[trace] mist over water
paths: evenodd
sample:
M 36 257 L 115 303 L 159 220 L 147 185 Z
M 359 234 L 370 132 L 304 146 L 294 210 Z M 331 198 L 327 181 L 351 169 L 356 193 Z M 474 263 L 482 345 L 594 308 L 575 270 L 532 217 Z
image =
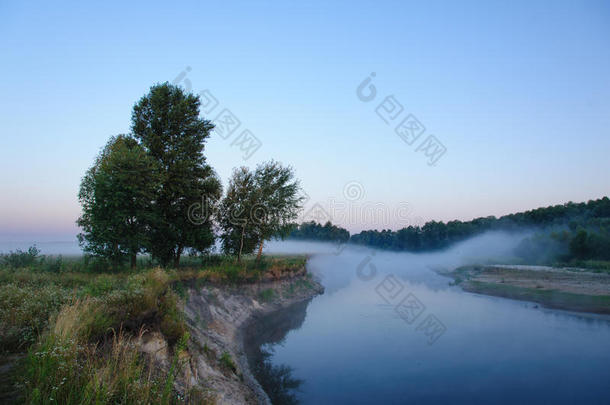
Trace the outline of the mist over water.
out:
M 361 272 L 368 278 L 371 273 L 382 274 L 392 274 L 414 283 L 422 283 L 435 288 L 447 288 L 449 280 L 445 277 L 439 276 L 434 270 L 450 270 L 463 265 L 478 263 L 496 263 L 514 259 L 513 250 L 523 238 L 530 236 L 529 232 L 514 233 L 500 232 L 489 232 L 457 244 L 446 250 L 428 253 L 415 253 L 384 251 L 363 246 L 347 244 L 343 245 L 328 243 L 292 241 L 273 241 L 266 246 L 266 252 L 274 254 L 307 254 L 311 255 L 308 265 L 309 270 L 322 279 L 328 293 L 346 284 Z M 332 267 L 334 271 L 325 271 Z
M 444 403 L 538 403 L 542 402 L 571 403 L 577 402 L 606 403 L 610 395 L 610 322 L 607 317 L 571 313 L 540 308 L 535 304 L 467 293 L 449 285 L 451 280 L 436 273 L 435 269 L 451 269 L 464 264 L 496 262 L 511 258 L 513 249 L 527 234 L 493 232 L 473 238 L 442 252 L 416 254 L 381 251 L 359 246 L 347 246 L 310 242 L 278 241 L 268 244 L 266 252 L 279 254 L 306 253 L 311 255 L 307 266 L 321 281 L 327 290 L 304 307 L 303 320 L 299 327 L 287 332 L 282 342 L 269 342 L 264 348 L 271 353 L 267 360 L 274 366 L 291 367 L 293 378 L 304 381 L 295 395 L 301 403 Z M 421 307 L 413 320 L 396 309 L 405 297 L 414 297 Z M 439 333 L 429 336 L 421 325 L 426 319 L 436 319 L 442 327 Z

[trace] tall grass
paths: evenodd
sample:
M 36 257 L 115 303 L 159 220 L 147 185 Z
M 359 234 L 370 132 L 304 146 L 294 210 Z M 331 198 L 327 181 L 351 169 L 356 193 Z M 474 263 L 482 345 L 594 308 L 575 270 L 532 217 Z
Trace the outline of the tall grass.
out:
M 16 375 L 24 402 L 32 404 L 174 403 L 179 402 L 212 403 L 209 393 L 199 386 L 178 397 L 173 385 L 182 368 L 181 353 L 185 350 L 188 335 L 182 307 L 188 293 L 181 283 L 193 281 L 200 283 L 239 283 L 258 280 L 267 273 L 282 274 L 304 266 L 305 257 L 265 257 L 259 262 L 251 255 L 239 263 L 233 257 L 215 256 L 188 259 L 180 269 L 168 270 L 141 266 L 135 271 L 97 272 L 89 259 L 40 257 L 35 251 L 16 252 L 0 265 L 0 357 L 12 353 L 26 353 Z M 136 343 L 143 329 L 160 331 L 174 351 L 169 370 L 155 366 L 150 358 L 140 352 Z
M 160 368 L 153 367 L 152 361 L 141 354 L 133 343 L 131 336 L 121 331 L 113 333 L 111 341 L 102 346 L 88 342 L 83 338 L 87 332 L 79 325 L 93 307 L 90 301 L 78 302 L 63 308 L 57 317 L 54 327 L 42 340 L 30 349 L 25 361 L 23 375 L 23 382 L 26 404 L 103 404 L 118 403 L 167 404 L 179 402 L 180 398 L 173 390 L 167 388 L 167 381 L 173 381 L 179 369 L 173 368 L 167 372 Z
M 77 299 L 63 306 L 52 320 L 48 330 L 28 352 L 22 374 L 26 402 L 32 404 L 64 404 L 155 403 L 168 404 L 184 401 L 173 389 L 173 383 L 181 368 L 179 362 L 175 360 L 168 371 L 153 366 L 151 359 L 140 353 L 133 339 L 143 332 L 144 319 L 153 320 L 170 342 L 178 342 L 174 347 L 175 359 L 185 350 L 188 337 L 177 298 L 168 286 L 169 278 L 164 271 L 158 269 L 147 273 L 127 278 L 127 289 L 110 291 L 106 296 Z M 124 327 L 130 323 L 132 328 L 139 326 L 139 332 L 134 334 Z

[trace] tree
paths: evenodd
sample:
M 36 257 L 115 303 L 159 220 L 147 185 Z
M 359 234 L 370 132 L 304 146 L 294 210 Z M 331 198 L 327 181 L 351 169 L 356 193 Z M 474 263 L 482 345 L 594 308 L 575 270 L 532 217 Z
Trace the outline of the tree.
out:
M 258 237 L 254 232 L 251 219 L 251 212 L 257 201 L 256 187 L 254 175 L 247 167 L 242 167 L 234 170 L 232 176 L 229 181 L 225 196 L 220 204 L 218 211 L 217 220 L 221 233 L 222 250 L 226 253 L 238 256 L 238 262 L 241 262 L 241 257 L 243 252 L 252 252 L 255 248 L 258 241 Z
M 294 179 L 294 173 L 292 168 L 283 166 L 277 162 L 271 161 L 258 166 L 254 172 L 244 167 L 235 170 L 230 180 L 226 195 L 220 205 L 218 220 L 224 252 L 232 254 L 237 254 L 240 261 L 242 253 L 252 253 L 258 245 L 257 261 L 261 256 L 264 242 L 275 236 L 283 234 L 298 215 L 303 199 L 299 194 L 300 190 L 298 181 Z
M 290 230 L 289 238 L 297 239 L 310 240 L 329 241 L 334 242 L 345 243 L 349 241 L 350 233 L 345 229 L 334 225 L 329 221 L 326 222 L 324 226 L 314 221 L 309 221 L 297 226 L 293 226 L 291 232 Z
M 150 252 L 164 267 L 172 263 L 177 267 L 183 252 L 188 249 L 201 252 L 210 248 L 215 241 L 211 222 L 199 216 L 196 221 L 189 214 L 189 209 L 195 204 L 200 204 L 204 217 L 211 215 L 221 193 L 221 184 L 215 172 L 207 163 L 203 153 L 205 142 L 214 126 L 210 121 L 199 117 L 200 100 L 198 96 L 185 92 L 179 87 L 165 83 L 151 87 L 150 92 L 139 100 L 133 108 L 132 119 L 132 132 L 149 154 L 159 165 L 162 177 L 162 183 L 153 206 L 155 221 L 151 230 Z
M 252 208 L 251 215 L 255 233 L 258 237 L 258 243 L 259 247 L 256 260 L 260 260 L 262 253 L 264 242 L 277 235 L 282 235 L 288 230 L 291 223 L 296 219 L 305 198 L 301 195 L 299 182 L 295 178 L 293 169 L 274 161 L 258 165 L 254 174 L 256 189 L 256 196 L 257 204 Z
M 84 231 L 78 235 L 80 244 L 86 252 L 109 259 L 117 267 L 128 255 L 131 267 L 135 268 L 137 254 L 145 250 L 149 243 L 148 232 L 153 221 L 152 212 L 152 203 L 160 184 L 157 163 L 147 155 L 145 150 L 132 137 L 121 135 L 111 138 L 81 182 L 79 198 L 83 211 L 77 223 Z

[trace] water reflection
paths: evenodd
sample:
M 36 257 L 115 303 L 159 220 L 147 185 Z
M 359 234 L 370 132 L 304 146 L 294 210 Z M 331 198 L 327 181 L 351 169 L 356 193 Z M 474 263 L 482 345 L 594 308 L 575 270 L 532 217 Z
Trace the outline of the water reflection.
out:
M 279 405 L 299 403 L 296 394 L 304 381 L 294 377 L 292 368 L 283 364 L 273 364 L 271 360 L 276 345 L 281 345 L 290 331 L 299 329 L 305 320 L 307 307 L 311 300 L 307 300 L 293 305 L 284 309 L 261 317 L 251 324 L 247 331 L 248 338 L 245 343 L 245 347 L 250 369 L 273 403 Z

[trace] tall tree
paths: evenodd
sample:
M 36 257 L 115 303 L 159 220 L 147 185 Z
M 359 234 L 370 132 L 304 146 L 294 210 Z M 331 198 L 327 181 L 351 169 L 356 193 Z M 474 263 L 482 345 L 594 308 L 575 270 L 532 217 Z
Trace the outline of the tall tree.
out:
M 81 182 L 79 197 L 83 211 L 77 222 L 84 232 L 78 234 L 79 242 L 86 252 L 109 259 L 117 267 L 128 255 L 132 268 L 136 268 L 136 255 L 149 245 L 148 233 L 152 220 L 152 202 L 160 184 L 157 164 L 133 138 L 123 135 L 111 138 Z
M 222 244 L 222 248 L 225 253 L 238 256 L 238 262 L 241 262 L 241 257 L 243 253 L 251 253 L 255 248 L 258 242 L 258 236 L 254 231 L 251 215 L 252 209 L 256 206 L 258 197 L 254 174 L 247 167 L 242 167 L 234 170 L 227 187 L 225 196 L 220 204 L 217 217 L 217 222 L 221 232 L 220 236 Z
M 239 260 L 242 253 L 251 253 L 258 247 L 257 259 L 260 260 L 264 242 L 284 232 L 288 233 L 292 229 L 290 225 L 297 217 L 303 198 L 300 194 L 299 182 L 294 178 L 293 168 L 282 166 L 279 162 L 272 161 L 259 165 L 254 172 L 244 167 L 235 170 L 230 180 L 227 192 L 220 206 L 218 218 L 224 252 L 231 254 L 237 254 Z
M 258 237 L 258 246 L 257 261 L 261 258 L 264 242 L 270 239 L 274 236 L 289 232 L 291 223 L 297 218 L 304 199 L 300 192 L 299 181 L 295 179 L 294 172 L 290 166 L 282 166 L 279 162 L 271 161 L 257 165 L 254 176 L 256 186 L 257 202 L 251 212 L 251 216 L 255 233 Z
M 204 251 L 210 248 L 214 242 L 214 238 L 211 221 L 195 221 L 189 215 L 189 208 L 195 204 L 200 203 L 206 217 L 210 214 L 221 194 L 221 184 L 215 172 L 207 163 L 203 153 L 205 142 L 214 126 L 210 121 L 199 117 L 200 100 L 198 96 L 184 92 L 181 88 L 167 83 L 152 86 L 149 93 L 140 99 L 133 108 L 132 119 L 132 131 L 151 157 L 160 165 L 162 176 L 162 183 L 154 205 L 155 223 L 151 233 L 151 254 L 164 266 L 171 265 L 178 266 L 182 254 L 185 250 Z

